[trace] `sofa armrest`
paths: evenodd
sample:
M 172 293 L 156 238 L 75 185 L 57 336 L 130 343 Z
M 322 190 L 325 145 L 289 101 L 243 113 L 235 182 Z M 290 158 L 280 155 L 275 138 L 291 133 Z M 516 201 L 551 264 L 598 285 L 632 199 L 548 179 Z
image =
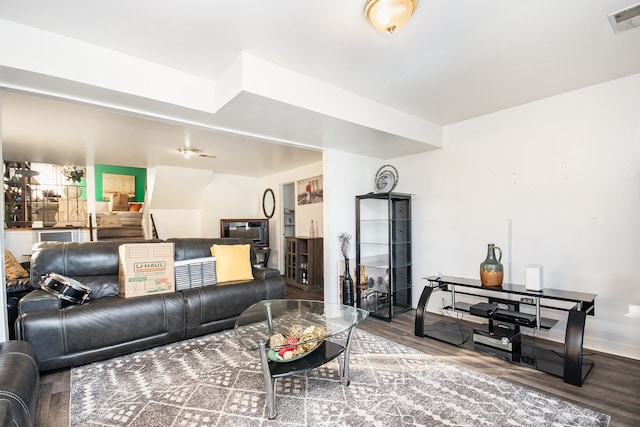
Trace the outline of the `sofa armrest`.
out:
M 43 290 L 34 290 L 20 299 L 18 306 L 18 311 L 19 315 L 30 312 L 48 310 L 60 308 L 60 301 L 58 297 Z
M 0 425 L 7 426 L 31 426 L 35 425 L 39 380 L 38 366 L 32 346 L 28 342 L 14 340 L 0 343 Z
M 262 267 L 253 267 L 253 273 L 254 279 L 259 280 L 271 279 L 279 277 L 281 275 L 279 270 L 274 268 Z
M 29 276 L 25 278 L 11 279 L 6 281 L 6 291 L 9 296 L 13 294 L 23 294 L 32 290 L 33 290 Z

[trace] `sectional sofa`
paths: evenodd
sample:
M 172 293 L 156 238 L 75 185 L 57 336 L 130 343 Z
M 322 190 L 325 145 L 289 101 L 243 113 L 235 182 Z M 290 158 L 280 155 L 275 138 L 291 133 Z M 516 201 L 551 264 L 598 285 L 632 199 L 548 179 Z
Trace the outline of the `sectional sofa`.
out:
M 0 343 L 0 426 L 31 426 L 35 425 L 39 381 L 39 374 L 33 350 L 28 343 L 14 340 Z
M 40 372 L 80 365 L 231 328 L 240 313 L 255 302 L 266 299 L 284 298 L 284 282 L 278 269 L 253 267 L 251 279 L 185 289 L 175 292 L 127 298 L 118 297 L 119 246 L 124 242 L 105 241 L 101 242 L 74 242 L 70 243 L 44 242 L 35 246 L 31 260 L 32 287 L 37 288 L 42 277 L 54 273 L 72 278 L 91 288 L 90 299 L 83 304 L 66 304 L 57 297 L 41 289 L 34 290 L 20 300 L 15 328 L 17 339 L 29 342 L 34 350 Z M 163 242 L 174 243 L 175 261 L 209 257 L 212 244 L 227 245 L 251 244 L 250 240 L 229 238 L 222 239 L 191 238 L 187 239 L 168 239 Z M 255 249 L 251 246 L 249 265 L 256 266 Z

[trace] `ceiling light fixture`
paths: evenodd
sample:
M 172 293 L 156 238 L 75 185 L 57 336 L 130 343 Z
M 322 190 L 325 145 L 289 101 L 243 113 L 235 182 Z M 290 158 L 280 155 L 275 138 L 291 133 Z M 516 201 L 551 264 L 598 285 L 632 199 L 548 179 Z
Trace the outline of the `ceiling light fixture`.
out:
M 404 26 L 418 6 L 419 0 L 367 0 L 364 9 L 365 15 L 368 21 L 377 29 L 383 32 L 392 33 Z
M 180 152 L 187 159 L 191 158 L 192 156 L 196 155 L 201 152 L 201 150 L 187 146 L 183 146 L 179 148 L 178 147 L 178 152 Z

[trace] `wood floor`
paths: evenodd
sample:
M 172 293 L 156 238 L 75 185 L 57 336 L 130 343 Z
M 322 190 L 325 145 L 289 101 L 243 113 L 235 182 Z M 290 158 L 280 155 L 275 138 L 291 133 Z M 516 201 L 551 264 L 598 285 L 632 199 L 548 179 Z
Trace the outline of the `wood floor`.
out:
M 419 338 L 414 335 L 415 310 L 398 315 L 390 322 L 369 318 L 362 323 L 359 328 L 432 355 L 441 357 L 449 361 L 528 388 L 608 414 L 612 417 L 611 427 L 635 427 L 640 425 L 640 361 L 592 351 L 585 349 L 585 356 L 594 361 L 595 365 L 582 387 L 565 384 L 562 379 L 529 368 L 518 366 L 502 360 L 427 338 Z M 60 427 L 69 425 L 68 415 L 70 392 L 70 370 L 41 375 L 37 420 L 37 427 Z M 323 299 L 321 290 L 310 294 L 287 286 L 287 298 Z M 544 343 L 550 348 L 557 347 L 557 343 Z M 430 315 L 428 319 L 437 320 L 438 315 Z M 543 342 L 538 340 L 539 345 Z

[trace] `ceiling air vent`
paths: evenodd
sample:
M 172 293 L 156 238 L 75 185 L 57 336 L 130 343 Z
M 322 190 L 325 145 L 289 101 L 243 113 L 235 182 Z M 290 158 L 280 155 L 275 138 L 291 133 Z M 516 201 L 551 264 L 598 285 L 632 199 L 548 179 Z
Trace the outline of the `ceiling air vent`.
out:
M 613 28 L 616 33 L 638 27 L 640 26 L 640 3 L 629 7 L 616 12 L 614 12 L 608 15 L 611 24 Z

